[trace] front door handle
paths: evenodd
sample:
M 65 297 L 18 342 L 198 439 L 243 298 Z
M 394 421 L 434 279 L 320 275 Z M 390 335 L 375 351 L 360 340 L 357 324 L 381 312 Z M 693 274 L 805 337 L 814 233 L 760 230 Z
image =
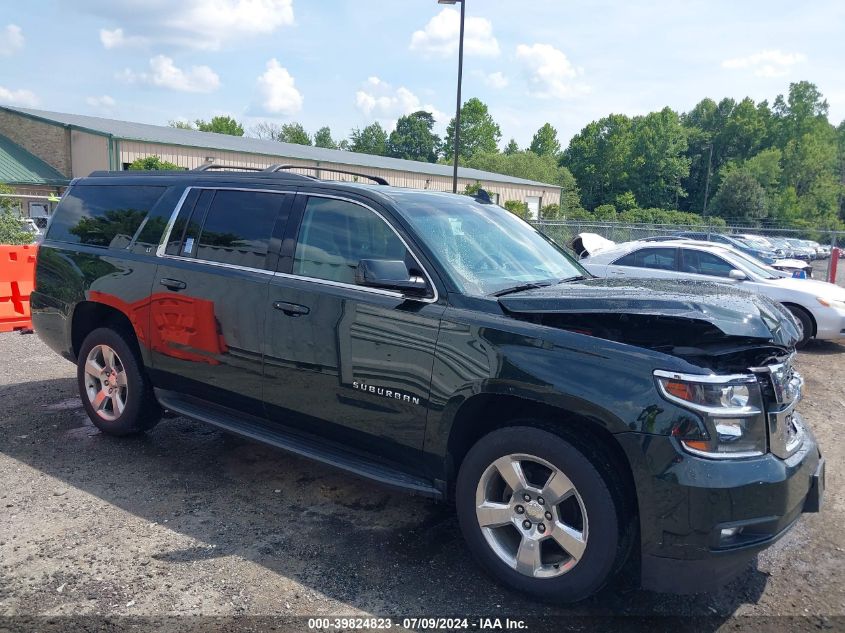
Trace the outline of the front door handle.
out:
M 181 290 L 186 289 L 187 285 L 184 281 L 168 278 L 160 278 L 160 284 L 166 287 L 171 290 Z
M 309 314 L 311 309 L 309 307 L 298 304 L 280 301 L 277 301 L 272 304 L 274 308 L 281 311 L 287 316 L 296 317 Z

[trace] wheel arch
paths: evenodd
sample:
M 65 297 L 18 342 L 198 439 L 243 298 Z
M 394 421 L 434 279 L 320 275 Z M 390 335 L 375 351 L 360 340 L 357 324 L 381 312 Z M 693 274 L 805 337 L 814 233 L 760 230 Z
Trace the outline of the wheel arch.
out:
M 803 306 L 795 303 L 786 301 L 781 304 L 788 309 L 796 309 L 807 315 L 812 325 L 812 335 L 814 338 L 817 334 L 818 328 L 816 320 L 812 312 Z
M 70 338 L 71 348 L 74 359 L 78 359 L 80 349 L 85 338 L 93 331 L 101 327 L 108 327 L 127 335 L 127 341 L 136 353 L 139 360 L 144 360 L 139 343 L 138 335 L 129 317 L 123 312 L 115 307 L 100 302 L 87 300 L 76 304 L 71 317 Z
M 445 475 L 447 483 L 447 495 L 451 496 L 456 476 L 464 457 L 475 442 L 490 432 L 510 425 L 515 420 L 519 420 L 521 424 L 530 419 L 536 420 L 540 427 L 563 432 L 570 436 L 577 437 L 603 449 L 613 464 L 619 468 L 626 485 L 632 492 L 632 499 L 636 500 L 635 481 L 632 468 L 624 449 L 614 437 L 614 433 L 627 431 L 620 420 L 610 413 L 595 407 L 588 411 L 579 406 L 558 402 L 552 404 L 520 395 L 484 392 L 465 399 L 457 406 L 451 418 L 445 444 Z

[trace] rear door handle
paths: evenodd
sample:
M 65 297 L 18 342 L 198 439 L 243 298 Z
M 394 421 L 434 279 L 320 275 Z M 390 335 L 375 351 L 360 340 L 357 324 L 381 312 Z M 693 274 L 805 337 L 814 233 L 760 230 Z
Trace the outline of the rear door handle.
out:
M 309 314 L 311 309 L 309 307 L 298 304 L 280 301 L 277 301 L 272 304 L 274 308 L 281 311 L 287 316 L 296 317 Z
M 160 278 L 160 284 L 172 290 L 181 290 L 186 289 L 187 285 L 184 281 L 168 278 Z

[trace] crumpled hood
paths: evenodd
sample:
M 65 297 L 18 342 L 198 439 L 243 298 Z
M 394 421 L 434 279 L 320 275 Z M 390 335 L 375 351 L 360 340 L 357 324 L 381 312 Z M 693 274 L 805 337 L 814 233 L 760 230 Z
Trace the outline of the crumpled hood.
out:
M 800 337 L 794 320 L 785 309 L 768 299 L 727 285 L 709 282 L 659 279 L 590 279 L 530 290 L 498 298 L 501 306 L 510 313 L 533 314 L 629 314 L 661 316 L 700 321 L 711 324 L 728 336 L 755 338 L 772 342 L 785 347 L 793 347 Z

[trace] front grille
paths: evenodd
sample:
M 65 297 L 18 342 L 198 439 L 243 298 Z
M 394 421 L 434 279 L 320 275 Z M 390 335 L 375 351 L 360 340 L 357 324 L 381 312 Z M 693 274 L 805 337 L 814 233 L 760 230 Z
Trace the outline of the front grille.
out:
M 767 415 L 770 451 L 774 454 L 784 459 L 795 453 L 803 443 L 804 429 L 802 417 L 794 410 L 802 397 L 803 379 L 793 366 L 794 354 L 783 362 L 752 369 L 761 385 Z

